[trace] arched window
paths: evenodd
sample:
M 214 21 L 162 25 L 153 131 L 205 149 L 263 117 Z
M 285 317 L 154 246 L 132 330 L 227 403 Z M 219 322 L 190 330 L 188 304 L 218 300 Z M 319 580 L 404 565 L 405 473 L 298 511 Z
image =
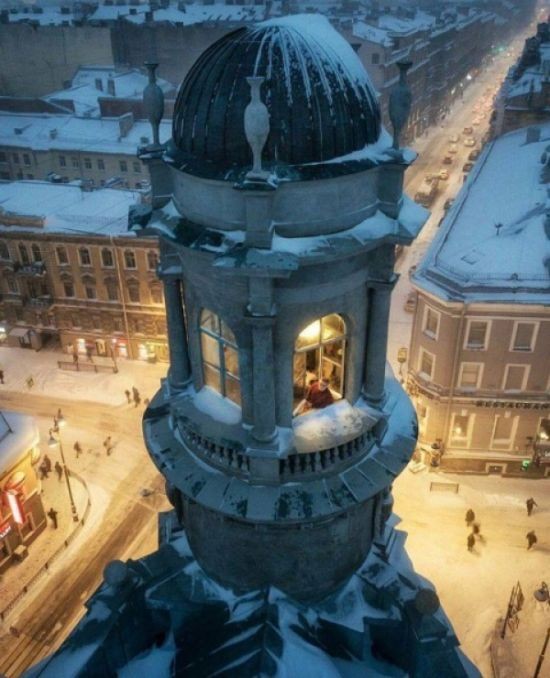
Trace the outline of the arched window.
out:
M 163 295 L 162 286 L 158 283 L 154 283 L 150 285 L 150 290 L 151 302 L 154 304 L 163 304 Z
M 298 405 L 303 399 L 307 398 L 311 384 L 323 380 L 328 381 L 330 391 L 334 399 L 341 399 L 344 394 L 344 381 L 346 334 L 345 322 L 338 314 L 330 314 L 315 321 L 302 330 L 295 342 L 293 372 L 294 406 Z
M 134 269 L 138 266 L 136 266 L 136 261 L 135 254 L 133 250 L 125 250 L 124 253 L 124 265 L 126 269 Z
M 151 250 L 147 253 L 148 270 L 156 270 L 159 260 L 157 251 Z
M 22 265 L 28 265 L 30 261 L 29 258 L 28 252 L 26 247 L 24 244 L 20 244 L 18 248 L 19 250 L 20 257 Z
M 118 301 L 119 297 L 119 289 L 117 280 L 114 278 L 106 278 L 104 281 L 107 293 L 107 297 L 109 301 Z
M 233 331 L 215 314 L 203 308 L 201 313 L 200 326 L 200 333 L 204 383 L 240 406 L 241 402 L 238 350 Z
M 4 241 L 0 241 L 0 259 L 7 260 L 11 259 L 10 258 L 9 250 L 6 243 Z
M 111 249 L 107 248 L 103 248 L 101 252 L 102 266 L 108 268 L 114 268 L 114 262 L 113 253 Z
M 42 254 L 39 246 L 35 243 L 31 246 L 32 255 L 34 263 L 35 262 L 41 262 L 42 260 Z
M 57 260 L 59 265 L 65 265 L 69 263 L 69 261 L 67 251 L 65 247 L 63 246 L 57 246 L 56 248 L 56 252 Z
M 90 266 L 91 264 L 91 260 L 90 251 L 87 247 L 82 247 L 78 249 L 80 264 L 83 266 Z
M 86 299 L 93 300 L 97 298 L 96 287 L 96 282 L 94 278 L 90 276 L 83 276 L 82 281 L 84 287 Z
M 127 283 L 129 301 L 133 303 L 140 303 L 140 290 L 139 281 L 135 279 L 130 279 Z

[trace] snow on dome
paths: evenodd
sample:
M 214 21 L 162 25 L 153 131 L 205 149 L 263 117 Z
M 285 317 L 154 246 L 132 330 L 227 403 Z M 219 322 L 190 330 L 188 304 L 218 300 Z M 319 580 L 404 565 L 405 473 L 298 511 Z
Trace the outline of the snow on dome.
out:
M 244 111 L 250 100 L 250 88 L 245 78 L 252 76 L 265 77 L 260 94 L 270 113 L 270 132 L 263 154 L 265 165 L 298 165 L 323 162 L 358 151 L 378 140 L 381 131 L 380 112 L 375 91 L 365 70 L 351 46 L 320 14 L 290 16 L 268 20 L 255 26 L 242 28 L 223 37 L 206 50 L 196 62 L 181 87 L 176 103 L 173 120 L 174 160 L 188 172 L 200 174 L 206 171 L 225 177 L 228 171 L 251 166 L 252 155 L 244 130 Z

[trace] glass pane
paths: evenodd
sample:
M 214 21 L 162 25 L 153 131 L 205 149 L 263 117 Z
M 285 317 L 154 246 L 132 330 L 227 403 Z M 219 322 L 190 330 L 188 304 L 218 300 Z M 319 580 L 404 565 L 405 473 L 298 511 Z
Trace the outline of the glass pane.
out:
M 506 381 L 505 386 L 505 390 L 521 390 L 523 385 L 524 371 L 525 371 L 523 366 L 512 366 L 508 368 Z
M 240 383 L 238 380 L 234 379 L 229 376 L 226 376 L 225 385 L 226 392 L 225 394 L 227 398 L 228 398 L 241 407 L 241 400 Z
M 238 354 L 236 350 L 226 345 L 224 345 L 223 349 L 224 353 L 225 367 L 226 371 L 230 373 L 236 377 L 239 377 L 239 367 Z
M 338 314 L 332 314 L 322 318 L 322 340 L 325 341 L 342 336 L 345 332 L 345 325 L 343 320 Z
M 325 358 L 328 358 L 340 366 L 342 364 L 344 349 L 344 344 L 343 340 L 332 342 L 323 346 L 323 354 Z
M 468 431 L 469 415 L 456 415 L 454 419 L 454 424 L 452 434 L 452 438 L 461 440 L 467 438 Z
M 426 327 L 425 329 L 427 332 L 435 335 L 437 332 L 438 316 L 430 309 L 428 309 L 426 319 Z
M 467 388 L 475 388 L 477 385 L 479 370 L 480 365 L 464 365 L 462 373 L 461 386 Z
M 534 329 L 534 325 L 530 323 L 518 323 L 516 333 L 514 344 L 514 349 L 519 350 L 531 350 L 531 343 Z
M 306 353 L 295 353 L 294 356 L 293 379 L 293 385 L 294 399 L 300 400 L 306 397 Z
M 219 330 L 218 319 L 217 315 L 205 309 L 201 313 L 201 327 L 202 327 L 219 336 Z
M 327 379 L 329 383 L 331 390 L 341 396 L 342 396 L 342 367 L 337 365 L 333 362 L 324 358 L 323 357 L 322 366 L 322 378 Z
M 512 433 L 513 421 L 515 420 L 511 417 L 509 418 L 505 418 L 501 416 L 497 416 L 496 421 L 494 435 L 494 440 L 503 440 L 507 441 L 510 440 Z
M 220 373 L 217 369 L 203 363 L 203 369 L 204 379 L 205 385 L 209 386 L 213 389 L 219 393 L 221 393 Z
M 422 353 L 421 366 L 420 371 L 429 377 L 433 376 L 432 375 L 433 363 L 432 356 L 425 352 Z
M 485 339 L 486 329 L 487 326 L 485 322 L 472 322 L 470 326 L 468 342 L 468 345 L 476 347 L 483 347 L 485 343 Z
M 225 322 L 221 321 L 221 332 L 224 339 L 236 346 L 236 342 L 235 337 L 232 331 L 227 325 Z
M 203 361 L 215 366 L 219 368 L 219 342 L 205 333 L 201 331 L 201 345 Z
M 301 331 L 297 339 L 295 348 L 298 350 L 310 346 L 314 346 L 320 343 L 321 324 L 321 320 L 316 320 Z

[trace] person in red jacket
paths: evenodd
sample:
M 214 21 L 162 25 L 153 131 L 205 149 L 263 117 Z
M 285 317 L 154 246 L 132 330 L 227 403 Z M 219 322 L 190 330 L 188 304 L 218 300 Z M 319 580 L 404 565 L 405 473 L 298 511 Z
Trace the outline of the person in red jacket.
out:
M 331 392 L 329 388 L 329 383 L 327 379 L 323 379 L 311 383 L 306 398 L 306 400 L 312 409 L 321 409 L 333 404 L 334 400 Z

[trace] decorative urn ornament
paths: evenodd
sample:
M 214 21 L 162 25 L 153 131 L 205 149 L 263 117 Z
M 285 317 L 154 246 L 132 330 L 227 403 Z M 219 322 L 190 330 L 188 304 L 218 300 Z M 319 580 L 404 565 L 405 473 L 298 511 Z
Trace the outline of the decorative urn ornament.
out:
M 395 88 L 391 91 L 389 102 L 389 115 L 393 130 L 393 149 L 399 149 L 399 136 L 408 119 L 410 113 L 412 100 L 412 94 L 407 81 L 407 73 L 413 62 L 398 62 L 397 65 L 399 69 L 399 81 Z
M 260 89 L 265 77 L 254 77 L 247 77 L 251 92 L 251 99 L 245 110 L 244 117 L 244 123 L 246 138 L 252 150 L 253 158 L 253 164 L 252 168 L 247 175 L 247 179 L 265 179 L 267 174 L 262 168 L 262 152 L 268 137 L 270 129 L 268 109 L 261 99 Z
M 143 94 L 143 104 L 153 131 L 153 142 L 155 146 L 160 145 L 159 132 L 159 128 L 164 112 L 164 93 L 157 83 L 155 70 L 159 67 L 157 63 L 150 62 L 146 62 L 145 65 L 148 70 L 149 82 L 145 88 Z

